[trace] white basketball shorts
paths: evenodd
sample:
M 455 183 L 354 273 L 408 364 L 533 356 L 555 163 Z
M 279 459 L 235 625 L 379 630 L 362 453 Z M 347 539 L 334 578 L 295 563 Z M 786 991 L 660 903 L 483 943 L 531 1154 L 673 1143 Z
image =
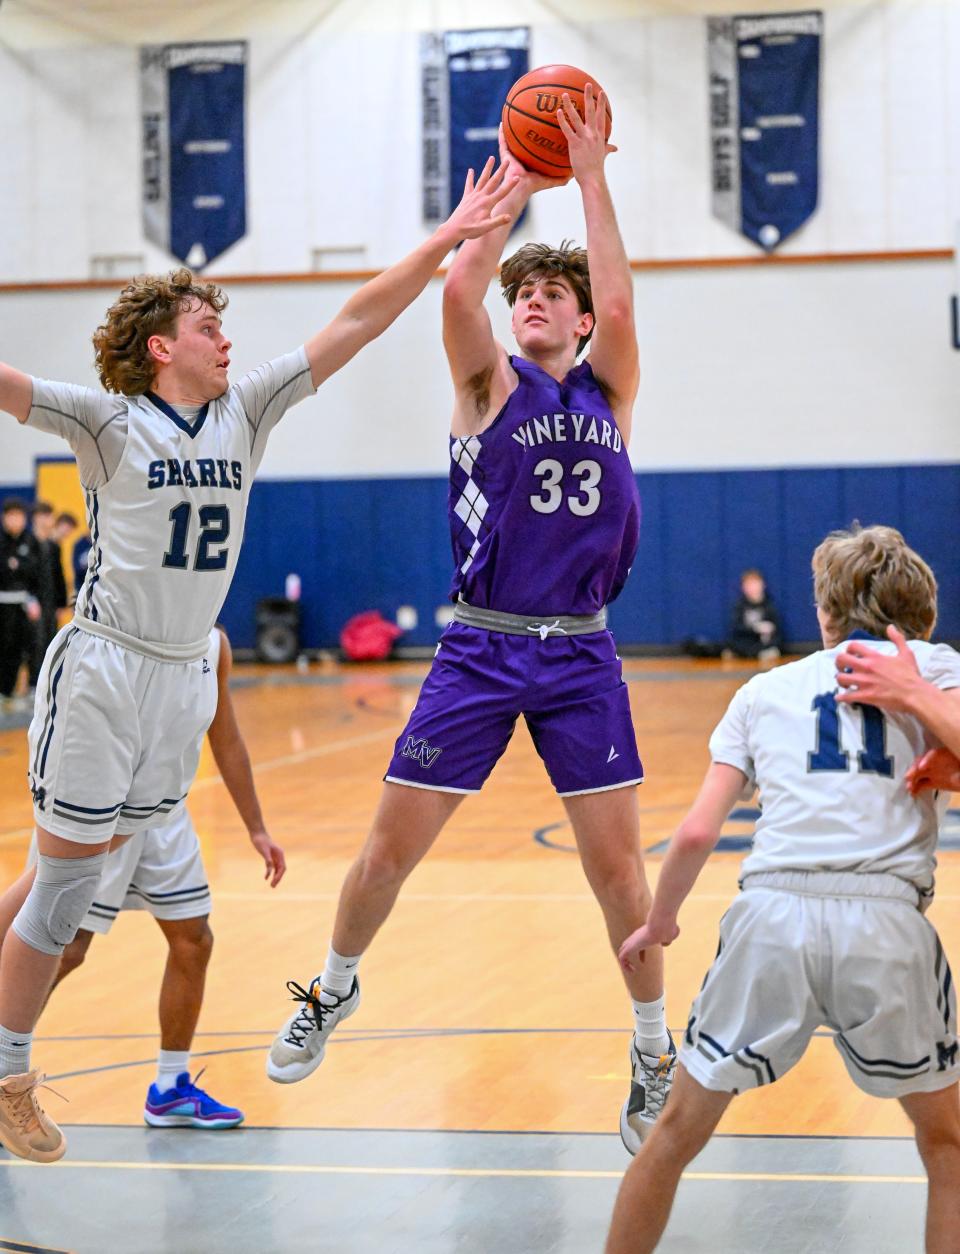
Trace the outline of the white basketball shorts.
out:
M 764 874 L 762 886 L 752 885 L 752 876 L 721 921 L 719 951 L 692 1008 L 680 1060 L 692 1077 L 708 1089 L 733 1093 L 775 1082 L 800 1060 L 815 1030 L 828 1028 L 855 1084 L 870 1095 L 893 1098 L 945 1088 L 958 1080 L 956 998 L 949 966 L 937 933 L 912 902 L 913 887 L 889 875 L 784 872 Z
M 28 770 L 37 825 L 68 840 L 90 845 L 155 826 L 179 810 L 195 775 L 204 736 L 217 707 L 217 673 L 204 657 L 190 663 L 161 662 L 69 625 L 60 630 L 49 647 L 38 680 L 33 718 L 30 725 Z
M 146 910 L 159 920 L 179 920 L 208 915 L 211 908 L 211 899 L 198 837 L 185 807 L 169 824 L 137 832 L 117 850 L 110 853 L 93 902 L 80 928 L 105 935 L 121 910 Z

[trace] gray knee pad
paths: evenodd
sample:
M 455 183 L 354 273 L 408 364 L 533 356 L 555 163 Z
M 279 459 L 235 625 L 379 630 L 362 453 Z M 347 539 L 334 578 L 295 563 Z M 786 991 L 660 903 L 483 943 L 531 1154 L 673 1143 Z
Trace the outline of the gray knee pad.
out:
M 72 941 L 93 901 L 108 856 L 106 852 L 78 859 L 52 858 L 38 853 L 36 877 L 28 895 L 12 924 L 13 929 L 24 942 L 40 952 L 53 956 L 61 955 L 66 945 Z

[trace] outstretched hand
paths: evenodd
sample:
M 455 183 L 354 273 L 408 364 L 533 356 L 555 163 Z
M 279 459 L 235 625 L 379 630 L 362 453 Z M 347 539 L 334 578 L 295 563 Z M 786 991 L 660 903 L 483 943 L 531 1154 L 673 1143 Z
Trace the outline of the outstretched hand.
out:
M 646 923 L 632 933 L 623 943 L 618 952 L 618 959 L 625 972 L 633 972 L 636 968 L 636 961 L 645 962 L 645 949 L 655 945 L 668 946 L 676 939 L 680 931 L 675 919 L 667 919 L 658 924 L 649 919 Z
M 905 773 L 905 783 L 910 794 L 916 796 L 924 791 L 935 790 L 947 792 L 960 792 L 960 760 L 945 747 L 929 750 L 916 759 Z
M 608 154 L 618 150 L 606 140 L 606 95 L 601 89 L 595 98 L 593 84 L 587 83 L 584 89 L 584 115 L 582 119 L 567 92 L 562 94 L 562 104 L 557 113 L 558 124 L 568 144 L 570 163 L 578 183 L 589 176 L 602 174 L 605 159 Z
M 457 239 L 474 239 L 511 223 L 512 215 L 506 212 L 495 212 L 519 181 L 513 172 L 508 172 L 508 167 L 502 163 L 494 172 L 495 158 L 490 156 L 477 180 L 472 169 L 468 171 L 461 200 L 445 224 L 456 234 Z
M 511 177 L 515 178 L 518 192 L 522 196 L 524 204 L 535 192 L 555 187 L 565 186 L 572 176 L 568 175 L 558 178 L 540 173 L 525 166 L 508 148 L 501 125 L 498 138 L 500 158 L 503 167 L 509 167 Z
M 275 844 L 266 831 L 250 832 L 250 840 L 257 852 L 263 860 L 265 865 L 264 879 L 269 880 L 271 889 L 276 887 L 285 874 L 286 868 L 285 856 L 281 847 Z
M 900 712 L 907 710 L 913 693 L 918 685 L 923 682 L 915 656 L 910 649 L 904 636 L 894 625 L 887 627 L 887 638 L 897 647 L 896 655 L 883 654 L 863 641 L 850 641 L 844 652 L 836 657 L 838 693 L 837 700 L 846 704 L 857 703 L 875 705 L 889 711 Z

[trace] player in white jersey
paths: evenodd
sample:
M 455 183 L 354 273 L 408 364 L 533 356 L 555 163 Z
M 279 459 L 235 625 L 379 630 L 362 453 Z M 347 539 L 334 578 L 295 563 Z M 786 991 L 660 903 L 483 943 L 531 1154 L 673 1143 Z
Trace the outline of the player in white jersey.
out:
M 44 382 L 0 363 L 0 407 L 31 426 L 61 435 L 75 451 L 87 502 L 93 546 L 75 620 L 52 641 L 40 674 L 30 740 L 29 766 L 38 841 L 37 877 L 11 927 L 0 956 L 0 1142 L 17 1155 L 48 1163 L 64 1154 L 65 1139 L 37 1102 L 38 1073 L 29 1069 L 32 1031 L 65 947 L 72 939 L 94 896 L 111 841 L 176 815 L 193 778 L 203 734 L 216 706 L 216 681 L 202 658 L 237 560 L 250 486 L 270 431 L 289 406 L 304 398 L 391 324 L 422 290 L 453 245 L 501 226 L 509 219 L 496 209 L 513 184 L 490 161 L 475 186 L 471 172 L 461 203 L 427 241 L 355 293 L 331 323 L 297 350 L 252 372 L 231 387 L 228 378 L 230 344 L 220 324 L 226 300 L 214 284 L 196 282 L 188 271 L 136 280 L 125 289 L 94 336 L 98 371 L 109 396 L 84 388 Z
M 712 760 L 698 798 L 670 844 L 647 922 L 624 943 L 619 956 L 629 968 L 649 945 L 669 945 L 678 936 L 677 914 L 717 840 L 729 812 L 745 789 L 759 788 L 761 808 L 752 851 L 741 866 L 741 893 L 721 920 L 719 952 L 692 1007 L 676 1082 L 659 1121 L 625 1176 L 614 1214 L 607 1254 L 644 1254 L 655 1249 L 666 1225 L 681 1172 L 705 1145 L 735 1093 L 773 1083 L 798 1062 L 815 1030 L 827 1026 L 856 1085 L 871 1095 L 898 1098 L 912 1122 L 929 1181 L 926 1239 L 927 1254 L 955 1254 L 960 1226 L 960 1122 L 955 995 L 949 966 L 936 931 L 922 915 L 933 893 L 936 840 L 946 797 L 907 787 L 910 768 L 936 741 L 913 715 L 837 702 L 837 658 L 870 637 L 878 648 L 890 623 L 905 633 L 922 679 L 937 688 L 960 720 L 960 655 L 947 646 L 927 643 L 936 619 L 936 584 L 929 568 L 892 528 L 873 527 L 831 534 L 814 553 L 813 571 L 824 651 L 750 680 L 737 692 L 709 744 Z

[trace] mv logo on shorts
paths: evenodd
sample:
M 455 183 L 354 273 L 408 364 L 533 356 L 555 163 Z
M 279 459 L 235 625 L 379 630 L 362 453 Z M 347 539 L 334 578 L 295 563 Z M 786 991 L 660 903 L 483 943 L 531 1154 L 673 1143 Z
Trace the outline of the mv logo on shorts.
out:
M 944 1042 L 937 1042 L 938 1064 L 937 1072 L 945 1072 L 948 1066 L 953 1067 L 957 1062 L 958 1044 L 955 1040 L 950 1046 L 946 1046 Z
M 429 769 L 441 753 L 443 749 L 431 747 L 425 738 L 416 738 L 409 734 L 402 750 L 402 756 L 417 760 L 425 769 Z

